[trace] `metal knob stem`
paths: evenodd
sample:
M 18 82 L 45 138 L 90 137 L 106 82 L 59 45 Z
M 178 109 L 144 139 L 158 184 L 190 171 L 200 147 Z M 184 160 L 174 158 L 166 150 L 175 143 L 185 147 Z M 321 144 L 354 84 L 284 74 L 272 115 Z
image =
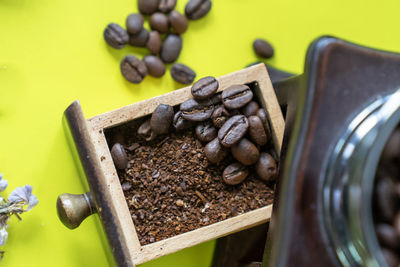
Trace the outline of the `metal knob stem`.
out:
M 91 195 L 88 191 L 88 193 L 76 195 L 66 193 L 59 196 L 57 200 L 57 210 L 59 218 L 64 225 L 70 229 L 74 229 L 78 227 L 82 222 L 86 218 L 92 214 L 96 212 L 94 204 Z

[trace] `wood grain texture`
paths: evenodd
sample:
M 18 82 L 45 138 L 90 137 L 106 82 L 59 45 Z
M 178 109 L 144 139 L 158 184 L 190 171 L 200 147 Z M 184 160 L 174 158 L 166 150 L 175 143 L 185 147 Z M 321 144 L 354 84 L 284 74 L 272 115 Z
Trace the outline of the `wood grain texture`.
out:
M 137 265 L 148 261 L 206 241 L 220 237 L 267 222 L 271 215 L 272 205 L 267 206 L 232 218 L 179 235 L 147 245 L 141 246 L 132 220 L 106 140 L 104 134 L 104 130 L 133 120 L 151 114 L 159 104 L 167 104 L 175 106 L 192 97 L 189 86 L 172 92 L 117 109 L 94 117 L 87 120 L 88 128 L 105 178 L 104 182 L 108 189 L 107 195 L 112 196 L 110 205 L 116 209 L 116 213 L 124 234 L 125 245 L 129 248 L 131 260 Z M 275 149 L 279 153 L 281 149 L 284 127 L 284 122 L 281 111 L 266 69 L 264 64 L 260 64 L 217 78 L 219 85 L 218 91 L 222 91 L 232 85 L 239 84 L 247 84 L 255 82 L 258 86 L 255 93 L 262 107 L 266 109 L 269 117 Z
M 257 209 L 225 220 L 220 222 L 216 223 L 185 233 L 163 240 L 142 247 L 140 251 L 142 253 L 137 253 L 133 261 L 137 264 L 143 263 L 148 261 L 180 250 L 189 247 L 211 240 L 231 234 L 269 221 L 272 210 L 272 205 L 268 205 L 268 206 Z

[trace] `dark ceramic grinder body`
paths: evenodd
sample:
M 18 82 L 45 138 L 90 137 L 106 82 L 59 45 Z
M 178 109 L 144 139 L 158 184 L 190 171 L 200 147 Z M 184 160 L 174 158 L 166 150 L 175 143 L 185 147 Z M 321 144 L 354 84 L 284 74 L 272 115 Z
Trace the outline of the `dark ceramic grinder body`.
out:
M 281 171 L 269 233 L 262 266 L 386 266 L 375 235 L 372 216 L 372 195 L 375 173 L 381 152 L 391 132 L 400 121 L 400 55 L 363 47 L 330 37 L 323 37 L 313 42 L 309 49 L 306 60 L 304 74 L 281 81 L 276 82 L 274 86 L 281 104 L 287 107 L 285 136 L 283 147 Z

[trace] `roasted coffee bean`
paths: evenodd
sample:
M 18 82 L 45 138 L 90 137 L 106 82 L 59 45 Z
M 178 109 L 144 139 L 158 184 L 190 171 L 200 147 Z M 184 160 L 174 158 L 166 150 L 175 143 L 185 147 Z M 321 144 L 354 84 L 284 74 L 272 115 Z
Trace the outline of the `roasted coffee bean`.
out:
M 138 135 L 142 136 L 146 141 L 150 141 L 156 138 L 157 134 L 156 134 L 152 131 L 150 123 L 150 119 L 147 120 L 141 124 L 137 131 Z
M 378 181 L 376 185 L 376 203 L 381 216 L 383 220 L 387 222 L 391 222 L 394 218 L 398 206 L 396 201 L 396 197 L 394 189 L 395 187 L 393 182 L 390 178 L 386 177 L 381 177 Z
M 259 105 L 256 101 L 252 101 L 247 104 L 247 105 L 242 108 L 241 113 L 247 117 L 249 117 L 253 115 L 257 115 L 257 113 L 259 109 Z
M 157 31 L 153 31 L 149 33 L 149 38 L 146 45 L 151 54 L 156 55 L 160 52 L 162 43 L 160 34 Z
M 160 0 L 159 7 L 158 5 L 158 10 L 164 13 L 168 13 L 172 11 L 175 8 L 177 0 Z
M 242 182 L 248 175 L 248 170 L 245 166 L 240 163 L 235 163 L 228 165 L 224 170 L 222 176 L 224 182 L 229 185 L 236 185 Z
M 163 13 L 157 12 L 152 15 L 149 22 L 151 29 L 159 32 L 160 33 L 167 33 L 169 30 L 169 24 L 168 17 Z
M 203 17 L 210 11 L 211 7 L 212 4 L 210 0 L 190 0 L 186 5 L 185 10 L 185 14 L 187 18 L 191 20 L 195 20 L 199 19 Z
M 262 146 L 266 144 L 268 140 L 267 135 L 264 129 L 263 124 L 261 120 L 258 116 L 250 116 L 249 118 L 248 116 L 249 126 L 249 134 L 252 140 L 257 144 L 261 146 Z
M 191 92 L 194 98 L 200 100 L 207 99 L 214 95 L 218 89 L 219 85 L 218 81 L 217 81 L 214 77 L 210 76 L 202 78 L 192 85 Z
M 118 169 L 125 169 L 127 166 L 128 162 L 128 158 L 124 148 L 121 144 L 117 143 L 115 144 L 114 144 L 111 150 L 111 155 L 115 165 Z
M 166 38 L 163 43 L 161 50 L 161 54 L 160 55 L 162 60 L 166 63 L 171 63 L 177 60 L 180 54 L 182 47 L 182 39 L 179 35 L 171 34 L 166 37 Z
M 182 113 L 181 111 L 177 111 L 179 112 L 175 113 L 173 121 L 173 125 L 175 129 L 175 130 L 180 131 L 187 129 L 188 129 L 194 126 L 194 122 L 192 121 L 187 120 L 182 117 Z
M 263 39 L 256 39 L 253 43 L 253 48 L 256 54 L 261 57 L 266 58 L 271 58 L 274 54 L 274 50 L 271 44 L 265 40 Z
M 222 105 L 221 105 L 214 110 L 212 116 L 211 116 L 214 126 L 218 127 L 216 128 L 221 128 L 226 121 L 231 117 L 239 114 L 238 110 L 228 110 Z
M 140 14 L 131 14 L 127 17 L 126 22 L 126 28 L 128 33 L 134 35 L 134 34 L 138 34 L 142 29 L 143 28 L 144 20 L 143 16 Z
M 200 101 L 193 99 L 189 99 L 185 101 L 180 105 L 180 109 L 182 112 L 182 117 L 188 120 L 195 121 L 202 121 L 206 120 L 210 118 L 216 105 L 220 103 L 220 99 L 218 95 L 216 95 L 212 98 L 207 100 Z
M 129 40 L 129 36 L 127 32 L 119 25 L 115 23 L 110 23 L 106 28 L 104 31 L 104 38 L 107 43 L 112 47 L 117 49 L 121 49 L 122 48 L 127 44 Z
M 255 166 L 258 177 L 262 180 L 266 182 L 271 182 L 275 181 L 278 172 L 277 167 L 276 161 L 275 160 L 270 154 L 263 152 L 262 152 Z
M 382 253 L 388 266 L 391 267 L 398 267 L 400 263 L 400 260 L 396 253 L 390 250 L 383 248 L 382 249 Z
M 215 138 L 205 146 L 204 151 L 205 154 L 208 160 L 213 163 L 218 163 L 224 159 L 227 155 L 228 153 L 226 149 L 221 145 L 218 138 Z
M 217 129 L 213 126 L 211 122 L 208 122 L 204 123 L 197 125 L 195 129 L 195 133 L 198 139 L 202 142 L 209 142 L 217 137 Z
M 137 131 L 138 135 L 140 135 L 144 137 L 150 136 L 151 130 L 150 123 L 150 119 L 147 120 L 141 124 Z
M 235 144 L 239 142 L 241 138 L 245 135 L 249 127 L 248 120 L 245 116 L 241 115 L 235 115 L 226 121 L 225 123 L 220 129 L 218 133 L 218 137 L 222 145 L 226 147 L 230 147 Z
M 260 108 L 257 113 L 257 115 L 261 120 L 263 124 L 266 135 L 267 133 L 267 138 L 270 138 L 271 136 L 271 130 L 269 125 L 267 113 L 266 113 L 265 109 L 261 108 Z
M 228 88 L 222 92 L 222 101 L 225 107 L 229 109 L 237 109 L 242 107 L 249 103 L 253 97 L 253 93 L 247 85 L 233 85 Z
M 140 83 L 144 78 L 147 74 L 147 68 L 145 64 L 140 60 L 136 57 L 132 55 L 127 55 L 121 62 L 120 66 L 121 72 L 125 79 L 133 83 Z
M 238 161 L 244 165 L 248 166 L 256 163 L 258 159 L 260 154 L 259 151 L 255 145 L 251 142 L 245 138 L 243 138 L 236 144 L 231 147 L 232 154 Z
M 169 23 L 174 31 L 174 32 L 178 34 L 182 34 L 187 30 L 188 26 L 188 21 L 186 17 L 177 11 L 175 10 L 173 10 L 169 15 Z
M 151 117 L 150 124 L 152 131 L 157 134 L 164 134 L 168 133 L 172 123 L 174 115 L 173 107 L 169 105 L 163 104 L 161 104 L 157 106 L 157 107 L 153 112 Z
M 194 80 L 196 76 L 196 74 L 192 69 L 187 66 L 183 64 L 178 63 L 174 63 L 170 70 L 170 72 L 172 77 L 175 81 L 180 83 L 183 84 L 191 84 Z
M 147 29 L 143 28 L 142 29 L 139 33 L 134 35 L 130 35 L 129 40 L 129 44 L 133 46 L 140 47 L 145 47 L 149 39 L 149 33 Z
M 148 72 L 148 74 L 154 77 L 162 77 L 165 73 L 166 68 L 165 65 L 161 59 L 160 59 L 156 56 L 150 55 L 148 55 L 143 58 L 143 61 L 146 65 Z
M 141 13 L 145 15 L 149 15 L 157 11 L 159 4 L 159 0 L 138 0 L 138 8 L 140 12 Z
M 391 225 L 381 223 L 381 224 L 376 225 L 376 232 L 378 240 L 382 246 L 392 249 L 397 250 L 400 246 L 400 241 L 399 237 L 394 229 Z

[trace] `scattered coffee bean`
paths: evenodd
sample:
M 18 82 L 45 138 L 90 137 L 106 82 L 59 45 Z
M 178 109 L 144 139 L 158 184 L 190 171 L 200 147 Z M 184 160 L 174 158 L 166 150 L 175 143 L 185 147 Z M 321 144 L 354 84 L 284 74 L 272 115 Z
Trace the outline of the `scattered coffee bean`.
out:
M 266 135 L 267 133 L 267 138 L 270 138 L 271 136 L 271 130 L 269 124 L 268 118 L 265 109 L 261 108 L 260 108 L 257 113 L 257 115 L 261 120 L 263 124 Z
M 154 77 L 162 77 L 165 73 L 166 68 L 165 65 L 162 60 L 157 57 L 153 55 L 148 55 L 143 58 L 143 62 L 145 63 L 148 71 L 148 74 Z
M 137 34 L 143 29 L 144 19 L 142 15 L 140 14 L 131 14 L 127 17 L 126 22 L 126 28 L 128 33 L 133 35 Z
M 245 166 L 240 163 L 235 163 L 228 165 L 224 170 L 222 176 L 224 182 L 229 185 L 236 185 L 242 182 L 248 175 L 248 170 Z
M 127 32 L 119 25 L 115 23 L 110 23 L 106 28 L 104 31 L 104 38 L 107 43 L 112 47 L 117 49 L 121 49 L 122 48 L 127 44 L 129 40 L 129 36 Z
M 194 126 L 194 122 L 192 121 L 187 120 L 182 117 L 182 113 L 181 111 L 177 111 L 179 112 L 175 113 L 173 121 L 173 125 L 175 129 L 175 130 L 180 131 L 187 129 L 188 129 Z
M 248 116 L 249 126 L 249 134 L 252 140 L 257 144 L 261 146 L 262 146 L 266 144 L 268 140 L 267 135 L 264 129 L 263 124 L 261 120 L 258 116 L 250 116 L 249 118 Z
M 111 155 L 115 165 L 118 169 L 125 169 L 127 166 L 128 162 L 128 158 L 124 148 L 121 144 L 117 143 L 115 144 L 114 144 L 111 150 Z
M 159 32 L 160 33 L 167 33 L 169 30 L 169 23 L 168 18 L 164 13 L 156 12 L 150 18 L 149 24 L 150 24 L 151 29 Z
M 166 63 L 171 63 L 177 60 L 180 54 L 182 47 L 182 39 L 179 35 L 171 34 L 166 37 L 166 38 L 163 43 L 161 50 L 161 59 Z
M 391 179 L 386 177 L 381 177 L 383 178 L 379 179 L 376 185 L 376 203 L 380 213 L 382 219 L 388 222 L 392 222 L 396 213 L 396 210 L 399 208 L 397 204 L 396 197 L 394 190 L 394 184 Z
M 253 115 L 257 115 L 257 113 L 259 109 L 259 105 L 256 101 L 252 101 L 247 104 L 247 105 L 243 107 L 241 111 L 244 116 L 249 117 Z
M 240 141 L 241 138 L 245 135 L 247 131 L 249 126 L 248 121 L 246 117 L 242 115 L 235 115 L 226 121 L 225 123 L 220 129 L 218 133 L 218 137 L 222 145 L 226 147 L 230 147 Z
M 233 85 L 228 88 L 222 92 L 222 101 L 225 107 L 229 109 L 237 109 L 242 107 L 249 103 L 253 97 L 253 93 L 247 85 Z
M 145 15 L 149 15 L 157 11 L 159 4 L 159 0 L 138 0 L 138 8 L 140 12 L 141 13 Z
M 384 246 L 391 249 L 396 250 L 400 247 L 400 239 L 399 237 L 392 226 L 387 224 L 378 224 L 376 227 L 376 231 L 377 237 L 380 243 Z
M 145 47 L 149 38 L 149 33 L 147 29 L 143 28 L 142 29 L 139 33 L 134 35 L 130 35 L 129 40 L 129 44 L 133 46 L 140 47 Z
M 156 55 L 160 52 L 162 43 L 160 34 L 157 31 L 153 31 L 149 33 L 149 38 L 146 45 L 151 54 Z
M 218 89 L 219 85 L 218 81 L 213 77 L 212 76 L 208 76 L 201 79 L 194 83 L 191 89 L 191 92 L 194 98 L 198 100 L 202 100 L 207 99 L 214 95 Z
M 274 54 L 274 50 L 271 44 L 265 40 L 263 39 L 256 39 L 253 43 L 253 48 L 256 54 L 261 57 L 266 58 L 271 58 Z
M 227 155 L 228 153 L 226 149 L 221 145 L 218 138 L 215 138 L 205 146 L 204 151 L 205 154 L 208 160 L 213 163 L 218 163 L 224 159 Z
M 185 14 L 187 18 L 191 20 L 195 20 L 199 19 L 203 17 L 210 11 L 211 7 L 212 4 L 210 0 L 190 0 L 186 5 L 185 10 Z
M 182 34 L 187 30 L 188 26 L 188 21 L 186 17 L 177 11 L 175 10 L 173 10 L 169 15 L 169 22 L 171 26 L 175 33 L 180 34 Z
M 196 76 L 196 73 L 191 69 L 187 66 L 183 64 L 178 63 L 174 63 L 170 70 L 170 71 L 172 78 L 176 81 L 182 84 L 191 84 L 194 80 Z
M 238 143 L 232 146 L 231 150 L 233 155 L 238 161 L 244 165 L 248 166 L 256 163 L 258 159 L 260 154 L 259 151 L 255 145 L 251 142 L 245 138 L 242 138 Z
M 120 67 L 122 75 L 124 76 L 127 81 L 134 83 L 140 83 L 144 78 L 147 74 L 147 68 L 145 64 L 140 60 L 136 57 L 132 55 L 127 55 L 121 62 Z
M 217 137 L 217 129 L 213 126 L 211 122 L 208 122 L 204 123 L 197 125 L 195 129 L 195 133 L 198 139 L 202 142 L 209 142 Z
M 271 182 L 275 181 L 278 172 L 277 167 L 276 161 L 275 160 L 270 154 L 263 152 L 262 152 L 256 164 L 255 168 L 259 178 L 264 181 L 267 182 Z
M 156 134 L 167 134 L 171 126 L 174 114 L 173 107 L 169 105 L 163 104 L 159 104 L 152 114 L 150 122 L 150 124 L 152 131 Z
M 206 120 L 210 118 L 216 105 L 218 104 L 220 100 L 218 96 L 218 95 L 210 99 L 206 100 L 200 101 L 193 99 L 189 99 L 185 101 L 180 105 L 180 109 L 182 112 L 182 117 L 188 120 L 195 121 L 202 121 Z

